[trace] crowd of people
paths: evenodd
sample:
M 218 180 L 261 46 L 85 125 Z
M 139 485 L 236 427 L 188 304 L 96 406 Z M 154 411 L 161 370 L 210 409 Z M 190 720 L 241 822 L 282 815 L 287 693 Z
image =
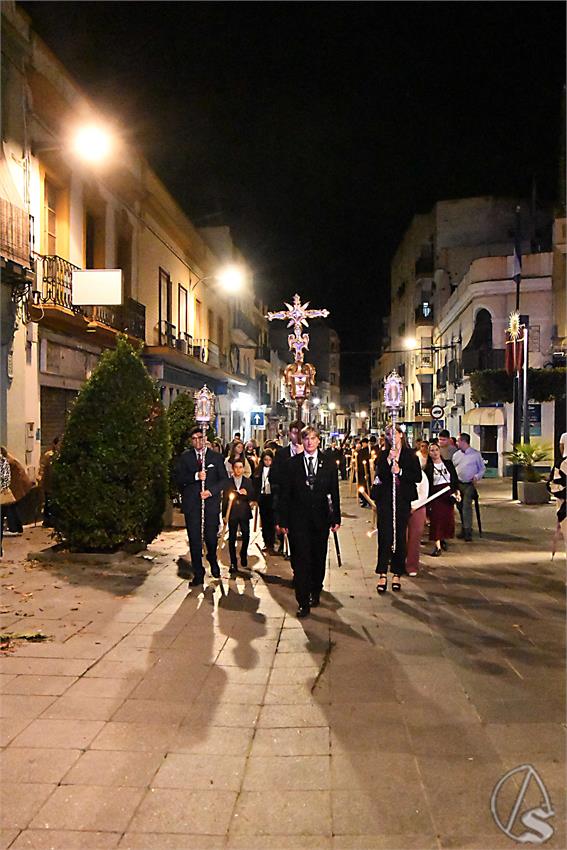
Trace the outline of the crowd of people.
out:
M 469 434 L 463 433 L 454 440 L 446 430 L 430 441 L 418 439 L 414 447 L 409 447 L 404 430 L 399 426 L 379 436 L 335 440 L 323 451 L 318 430 L 297 421 L 290 424 L 287 445 L 268 439 L 261 449 L 253 440 L 244 442 L 239 434 L 225 447 L 217 440 L 205 445 L 202 432 L 196 427 L 191 434 L 192 447 L 179 456 L 174 474 L 181 494 L 191 554 L 191 587 L 202 585 L 205 574 L 202 556 L 201 528 L 212 577 L 221 576 L 217 557 L 220 516 L 228 533 L 231 576 L 238 572 L 237 542 L 240 537 L 240 566 L 247 569 L 250 526 L 257 505 L 265 554 L 281 556 L 291 561 L 299 617 L 307 616 L 319 602 L 324 578 L 329 531 L 337 531 L 340 525 L 339 478 L 356 482 L 361 507 L 375 509 L 378 545 L 376 569 L 379 595 L 388 590 L 388 573 L 391 573 L 391 590 L 400 591 L 402 575 L 418 576 L 422 536 L 427 523 L 432 557 L 440 557 L 455 536 L 455 505 L 461 516 L 460 538 L 472 542 L 472 503 L 477 496 L 476 485 L 486 470 L 481 454 L 471 447 Z
M 208 442 L 197 426 L 190 433 L 191 445 L 175 461 L 174 474 L 189 540 L 191 587 L 199 587 L 204 581 L 203 549 L 213 577 L 220 577 L 218 558 L 219 538 L 227 536 L 231 576 L 247 566 L 251 524 L 260 526 L 264 552 L 269 556 L 281 556 L 291 562 L 299 617 L 306 617 L 319 602 L 324 580 L 329 531 L 337 532 L 341 524 L 339 478 L 355 484 L 362 509 L 373 508 L 376 517 L 378 594 L 387 592 L 389 576 L 391 591 L 401 591 L 403 574 L 414 577 L 419 574 L 422 539 L 427 526 L 431 557 L 440 557 L 455 536 L 471 543 L 473 536 L 473 503 L 478 499 L 477 484 L 486 471 L 482 455 L 470 445 L 470 436 L 463 432 L 456 439 L 443 429 L 434 440 L 417 439 L 411 448 L 402 427 L 396 426 L 380 436 L 336 438 L 323 450 L 318 430 L 299 421 L 291 422 L 285 447 L 283 435 L 266 441 L 261 449 L 254 440 L 243 441 L 239 433 L 224 447 L 218 438 Z M 1 529 L 6 520 L 9 535 L 20 535 L 23 530 L 20 506 L 34 484 L 39 486 L 43 501 L 43 526 L 52 527 L 51 492 L 51 468 L 59 447 L 58 436 L 42 456 L 37 483 L 31 480 L 22 464 L 1 446 L 0 457 L 0 485 Z M 549 488 L 559 502 L 558 523 L 565 525 L 565 446 L 561 445 L 562 465 L 551 472 Z M 455 510 L 460 514 L 461 528 L 456 536 Z

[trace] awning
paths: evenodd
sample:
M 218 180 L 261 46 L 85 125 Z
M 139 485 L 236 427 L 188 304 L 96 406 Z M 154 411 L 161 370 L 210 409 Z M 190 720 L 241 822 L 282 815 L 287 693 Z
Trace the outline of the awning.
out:
M 491 407 L 478 407 L 470 410 L 465 413 L 462 419 L 463 425 L 490 425 L 497 426 L 505 424 L 505 412 L 503 408 Z

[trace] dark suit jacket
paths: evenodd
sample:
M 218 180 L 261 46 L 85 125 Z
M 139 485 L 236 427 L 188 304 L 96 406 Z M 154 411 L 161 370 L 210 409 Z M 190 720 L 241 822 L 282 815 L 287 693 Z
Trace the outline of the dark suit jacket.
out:
M 361 486 L 366 487 L 366 477 L 367 475 L 370 486 L 372 485 L 370 477 L 371 476 L 370 461 L 370 451 L 368 447 L 360 449 L 357 455 L 357 468 L 358 484 Z M 365 468 L 364 461 L 366 461 L 366 476 L 365 473 Z
M 278 524 L 283 528 L 289 528 L 292 533 L 300 533 L 312 524 L 323 530 L 341 522 L 338 474 L 337 465 L 318 451 L 318 466 L 313 491 L 308 487 L 304 455 L 301 453 L 290 459 L 282 489 L 280 503 L 278 509 Z M 332 499 L 332 510 L 329 504 L 328 495 Z
M 400 499 L 408 504 L 417 499 L 417 484 L 421 479 L 421 468 L 418 458 L 410 448 L 402 448 L 398 462 L 400 469 L 400 484 L 399 495 Z M 388 460 L 389 449 L 381 451 L 375 465 L 375 474 L 380 482 L 372 484 L 371 497 L 380 505 L 392 505 L 392 473 L 390 464 Z
M 270 481 L 272 493 L 278 497 L 281 493 L 286 475 L 287 465 L 291 458 L 290 445 L 278 450 L 273 461 L 270 473 Z
M 182 495 L 182 508 L 184 513 L 194 510 L 200 503 L 201 482 L 194 477 L 199 470 L 198 462 L 195 450 L 191 448 L 186 450 L 177 458 L 174 468 L 174 479 Z M 205 489 L 209 490 L 212 495 L 205 503 L 207 512 L 214 509 L 218 512 L 220 505 L 220 494 L 229 481 L 222 455 L 209 449 L 205 451 L 204 466 L 206 473 Z
M 250 505 L 250 501 L 255 501 L 255 489 L 251 479 L 242 477 L 241 489 L 248 491 L 246 496 L 237 493 L 232 505 L 230 516 L 230 521 L 235 520 L 239 520 L 243 521 L 252 519 L 252 513 Z M 234 478 L 229 478 L 228 483 L 223 491 L 223 506 L 222 513 L 225 518 L 228 507 L 229 497 L 231 492 L 235 492 L 235 485 Z
M 456 470 L 451 460 L 442 460 L 449 474 L 449 481 L 445 482 L 451 486 L 451 492 L 456 492 L 459 488 L 459 482 Z M 434 469 L 432 460 L 429 457 L 423 470 L 429 481 L 430 494 L 433 486 L 433 473 Z

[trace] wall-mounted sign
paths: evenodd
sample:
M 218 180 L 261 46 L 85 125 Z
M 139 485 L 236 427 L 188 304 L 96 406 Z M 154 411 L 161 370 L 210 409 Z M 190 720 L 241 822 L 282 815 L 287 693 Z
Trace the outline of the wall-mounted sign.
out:
M 122 269 L 89 269 L 87 270 L 73 270 L 72 275 L 72 302 L 74 306 L 114 306 L 123 304 L 123 288 Z
M 439 405 L 433 405 L 430 412 L 433 419 L 438 420 L 442 419 L 444 415 L 444 408 Z

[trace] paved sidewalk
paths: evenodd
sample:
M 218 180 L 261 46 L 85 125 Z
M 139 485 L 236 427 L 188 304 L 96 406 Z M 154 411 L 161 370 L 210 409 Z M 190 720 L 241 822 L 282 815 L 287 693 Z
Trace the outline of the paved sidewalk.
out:
M 0 656 L 2 689 L 2 848 L 181 850 L 224 848 L 231 850 L 414 850 L 513 847 L 515 843 L 498 829 L 489 810 L 493 787 L 510 769 L 528 763 L 534 766 L 549 792 L 555 813 L 547 822 L 556 830 L 545 847 L 565 848 L 564 702 L 565 560 L 560 553 L 552 563 L 549 552 L 554 520 L 554 506 L 526 507 L 507 502 L 508 485 L 486 481 L 481 492 L 485 536 L 469 545 L 457 540 L 440 559 L 423 554 L 424 571 L 418 579 L 404 579 L 403 593 L 376 596 L 376 538 L 367 538 L 370 517 L 343 488 L 342 570 L 331 547 L 326 593 L 308 620 L 297 621 L 288 563 L 273 557 L 267 565 L 257 547 L 250 558 L 251 573 L 209 584 L 203 592 L 189 591 L 176 574 L 175 558 L 187 548 L 183 531 L 165 532 L 143 555 L 111 567 L 26 563 L 25 553 L 49 544 L 45 530 L 28 528 L 23 538 L 5 539 L 5 557 L 0 567 L 2 632 L 31 633 L 41 629 L 50 639 L 39 644 L 19 640 Z M 524 778 L 518 774 L 504 785 L 497 801 L 500 815 L 506 821 Z M 529 828 L 518 817 L 541 802 L 532 781 L 513 827 L 516 836 Z

